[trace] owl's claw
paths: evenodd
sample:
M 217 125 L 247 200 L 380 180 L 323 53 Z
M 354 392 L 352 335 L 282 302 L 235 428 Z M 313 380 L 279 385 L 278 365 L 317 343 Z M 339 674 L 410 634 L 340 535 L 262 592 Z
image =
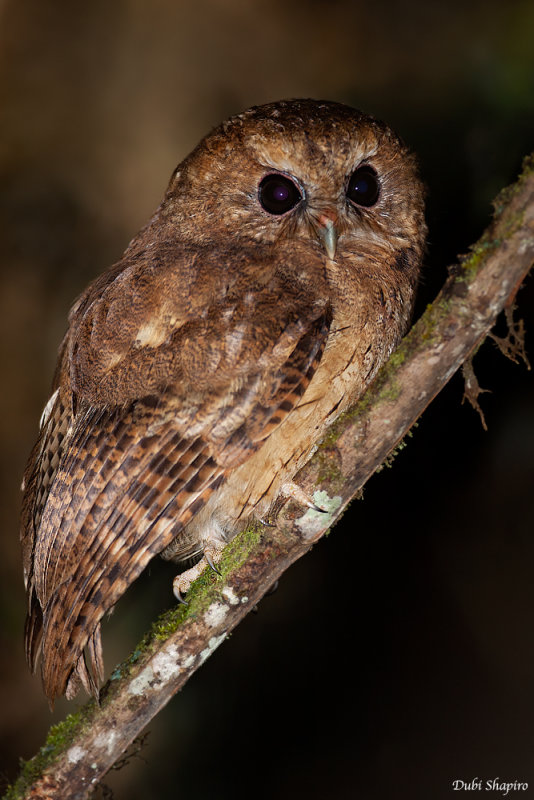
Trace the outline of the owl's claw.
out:
M 196 580 L 208 565 L 217 575 L 221 576 L 221 573 L 217 567 L 215 562 L 220 558 L 225 542 L 217 540 L 211 540 L 205 546 L 202 558 L 192 567 L 174 578 L 173 585 L 173 591 L 178 603 L 187 604 L 182 595 L 186 594 L 194 580 Z
M 173 592 L 178 602 L 178 603 L 183 605 L 188 606 L 189 604 L 187 600 L 185 600 L 180 591 L 180 590 L 179 586 L 174 586 L 173 588 Z
M 222 574 L 215 564 L 208 550 L 206 550 L 204 554 L 204 557 L 211 570 L 215 572 L 217 575 L 222 576 Z
M 290 498 L 299 504 L 321 513 L 327 513 L 327 509 L 318 506 L 308 494 L 298 484 L 291 482 L 287 482 L 282 485 L 281 490 L 281 494 L 285 497 Z

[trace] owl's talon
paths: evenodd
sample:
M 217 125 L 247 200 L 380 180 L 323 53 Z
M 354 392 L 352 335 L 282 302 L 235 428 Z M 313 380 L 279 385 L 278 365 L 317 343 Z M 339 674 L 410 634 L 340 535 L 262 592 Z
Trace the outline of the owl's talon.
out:
M 300 486 L 293 482 L 287 482 L 282 485 L 280 494 L 285 497 L 290 498 L 299 504 L 321 513 L 327 513 L 327 510 L 317 505 L 309 495 Z
M 221 538 L 213 538 L 205 543 L 203 554 L 199 561 L 192 567 L 175 577 L 173 583 L 173 592 L 179 603 L 188 604 L 183 598 L 183 594 L 187 593 L 192 583 L 200 576 L 207 566 L 220 577 L 221 573 L 215 563 L 221 556 L 225 543 Z
M 179 604 L 188 605 L 188 601 L 184 600 L 183 595 L 187 593 L 192 583 L 200 574 L 206 565 L 202 558 L 196 565 L 175 577 L 173 581 L 173 593 Z
M 218 568 L 215 564 L 209 552 L 205 550 L 204 555 L 205 559 L 207 563 L 213 572 L 215 572 L 217 575 L 222 576 L 222 574 Z
M 175 587 L 173 590 L 176 599 L 177 599 L 178 603 L 183 605 L 188 606 L 189 604 L 187 600 L 185 600 L 180 591 L 180 587 Z

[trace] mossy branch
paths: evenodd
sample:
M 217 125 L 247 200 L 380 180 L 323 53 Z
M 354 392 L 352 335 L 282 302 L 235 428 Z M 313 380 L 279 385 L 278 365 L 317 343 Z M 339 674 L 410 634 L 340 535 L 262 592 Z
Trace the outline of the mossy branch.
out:
M 291 503 L 280 509 L 274 527 L 254 526 L 234 539 L 225 550 L 220 566 L 221 578 L 211 572 L 202 575 L 188 593 L 189 605 L 177 607 L 164 614 L 125 663 L 116 669 L 101 693 L 100 706 L 93 701 L 52 729 L 40 753 L 24 765 L 19 779 L 7 792 L 6 798 L 85 798 L 156 714 L 221 643 L 293 561 L 301 557 L 336 522 L 351 499 L 400 442 L 420 414 L 493 327 L 498 314 L 505 309 L 510 330 L 506 346 L 513 356 L 521 356 L 521 326 L 513 323 L 511 313 L 516 293 L 534 261 L 534 156 L 527 158 L 519 181 L 496 198 L 495 219 L 468 256 L 452 268 L 442 291 L 408 334 L 357 406 L 338 420 L 297 479 L 328 512 L 303 511 Z

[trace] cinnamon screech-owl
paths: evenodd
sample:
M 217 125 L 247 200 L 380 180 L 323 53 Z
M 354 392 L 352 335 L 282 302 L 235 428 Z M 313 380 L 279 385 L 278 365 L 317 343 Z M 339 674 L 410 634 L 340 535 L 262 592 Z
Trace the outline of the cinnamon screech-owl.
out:
M 103 673 L 100 621 L 156 554 L 189 568 L 173 581 L 178 600 L 207 564 L 215 565 L 225 544 L 253 518 L 264 520 L 274 500 L 283 495 L 310 502 L 292 481 L 331 422 L 360 396 L 408 327 L 424 244 L 423 194 L 413 157 L 389 126 L 341 104 L 297 99 L 255 107 L 228 120 L 205 138 L 174 172 L 162 204 L 119 261 L 89 286 L 72 308 L 50 398 L 42 414 L 40 434 L 24 476 L 22 544 L 29 609 L 26 627 L 26 654 L 33 671 L 40 654 L 44 691 L 50 700 L 64 692 L 71 698 L 82 685 L 96 696 Z

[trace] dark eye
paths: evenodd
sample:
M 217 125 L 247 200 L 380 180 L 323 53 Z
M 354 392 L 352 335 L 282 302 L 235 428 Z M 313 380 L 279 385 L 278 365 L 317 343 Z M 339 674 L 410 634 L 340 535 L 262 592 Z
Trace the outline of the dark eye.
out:
M 280 174 L 269 174 L 263 178 L 259 185 L 259 190 L 258 194 L 260 203 L 265 210 L 271 214 L 278 215 L 284 214 L 296 206 L 302 198 L 300 191 L 292 180 Z
M 376 172 L 370 166 L 362 166 L 353 173 L 349 181 L 346 195 L 349 200 L 358 205 L 366 207 L 373 206 L 378 199 L 380 191 L 380 184 Z

